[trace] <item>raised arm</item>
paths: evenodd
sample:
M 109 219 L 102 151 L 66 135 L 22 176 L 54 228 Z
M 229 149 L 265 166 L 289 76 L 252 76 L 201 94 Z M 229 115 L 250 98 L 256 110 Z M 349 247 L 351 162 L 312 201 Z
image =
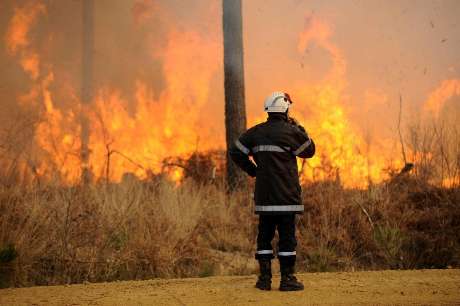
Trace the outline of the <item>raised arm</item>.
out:
M 294 134 L 294 141 L 295 145 L 293 149 L 293 153 L 298 157 L 303 158 L 310 158 L 314 156 L 315 152 L 315 144 L 313 140 L 309 137 L 303 126 L 299 125 L 297 125 L 293 127 L 295 129 Z

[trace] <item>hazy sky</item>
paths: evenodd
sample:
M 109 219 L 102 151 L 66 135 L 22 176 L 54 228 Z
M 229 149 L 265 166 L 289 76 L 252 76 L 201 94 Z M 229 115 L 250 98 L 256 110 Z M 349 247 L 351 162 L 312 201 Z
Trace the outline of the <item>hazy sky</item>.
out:
M 362 110 L 366 94 L 386 96 L 390 107 L 394 107 L 398 100 L 399 91 L 403 95 L 405 103 L 413 105 L 420 105 L 442 80 L 460 78 L 460 1 L 303 1 L 291 0 L 279 5 L 280 1 L 244 1 L 244 7 L 247 90 L 249 100 L 259 100 L 264 97 L 257 95 L 268 92 L 286 77 L 275 72 L 282 67 L 288 67 L 293 77 L 306 82 L 315 82 L 329 69 L 330 57 L 322 50 L 314 47 L 304 54 L 299 54 L 296 47 L 299 34 L 303 28 L 307 17 L 316 16 L 328 22 L 333 30 L 332 40 L 343 53 L 347 63 L 346 79 L 347 83 L 346 92 L 349 96 L 344 103 L 350 103 Z

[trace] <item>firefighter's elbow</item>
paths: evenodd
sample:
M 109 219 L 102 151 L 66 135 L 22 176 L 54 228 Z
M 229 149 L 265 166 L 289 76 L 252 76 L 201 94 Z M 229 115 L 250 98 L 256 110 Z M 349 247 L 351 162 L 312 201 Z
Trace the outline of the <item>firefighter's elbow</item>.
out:
M 304 158 L 312 158 L 315 154 L 316 150 L 314 142 L 312 141 L 310 145 L 299 155 L 299 157 Z
M 312 158 L 315 154 L 314 150 L 312 151 L 307 153 L 305 157 L 306 158 Z
M 303 159 L 312 158 L 314 155 L 314 153 L 305 152 L 301 154 L 297 157 L 299 157 Z

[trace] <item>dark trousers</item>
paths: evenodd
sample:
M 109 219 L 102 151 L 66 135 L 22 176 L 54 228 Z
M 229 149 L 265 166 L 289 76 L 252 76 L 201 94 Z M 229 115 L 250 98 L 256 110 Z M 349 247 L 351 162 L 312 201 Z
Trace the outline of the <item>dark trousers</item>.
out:
M 275 230 L 278 230 L 279 239 L 277 255 L 281 265 L 290 266 L 295 264 L 296 256 L 296 249 L 297 243 L 295 235 L 295 214 L 289 214 L 287 215 L 259 215 L 258 233 L 257 240 L 257 251 L 255 257 L 257 260 L 270 259 L 274 258 L 272 243 L 275 234 Z

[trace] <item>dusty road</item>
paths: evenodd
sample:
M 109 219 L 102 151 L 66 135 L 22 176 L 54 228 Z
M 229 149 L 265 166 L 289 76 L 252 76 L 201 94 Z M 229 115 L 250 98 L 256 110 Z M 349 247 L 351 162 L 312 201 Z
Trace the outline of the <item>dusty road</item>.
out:
M 253 288 L 256 276 L 230 277 L 214 277 L 195 279 L 155 280 L 106 283 L 64 286 L 38 287 L 0 290 L 0 305 L 311 305 L 337 304 L 344 305 L 374 305 L 378 304 L 401 305 L 460 305 L 460 270 L 445 270 L 393 271 L 342 273 L 311 273 L 298 275 L 306 286 L 306 290 L 301 292 L 279 292 L 277 289 L 279 277 L 274 278 L 275 291 L 265 292 Z

